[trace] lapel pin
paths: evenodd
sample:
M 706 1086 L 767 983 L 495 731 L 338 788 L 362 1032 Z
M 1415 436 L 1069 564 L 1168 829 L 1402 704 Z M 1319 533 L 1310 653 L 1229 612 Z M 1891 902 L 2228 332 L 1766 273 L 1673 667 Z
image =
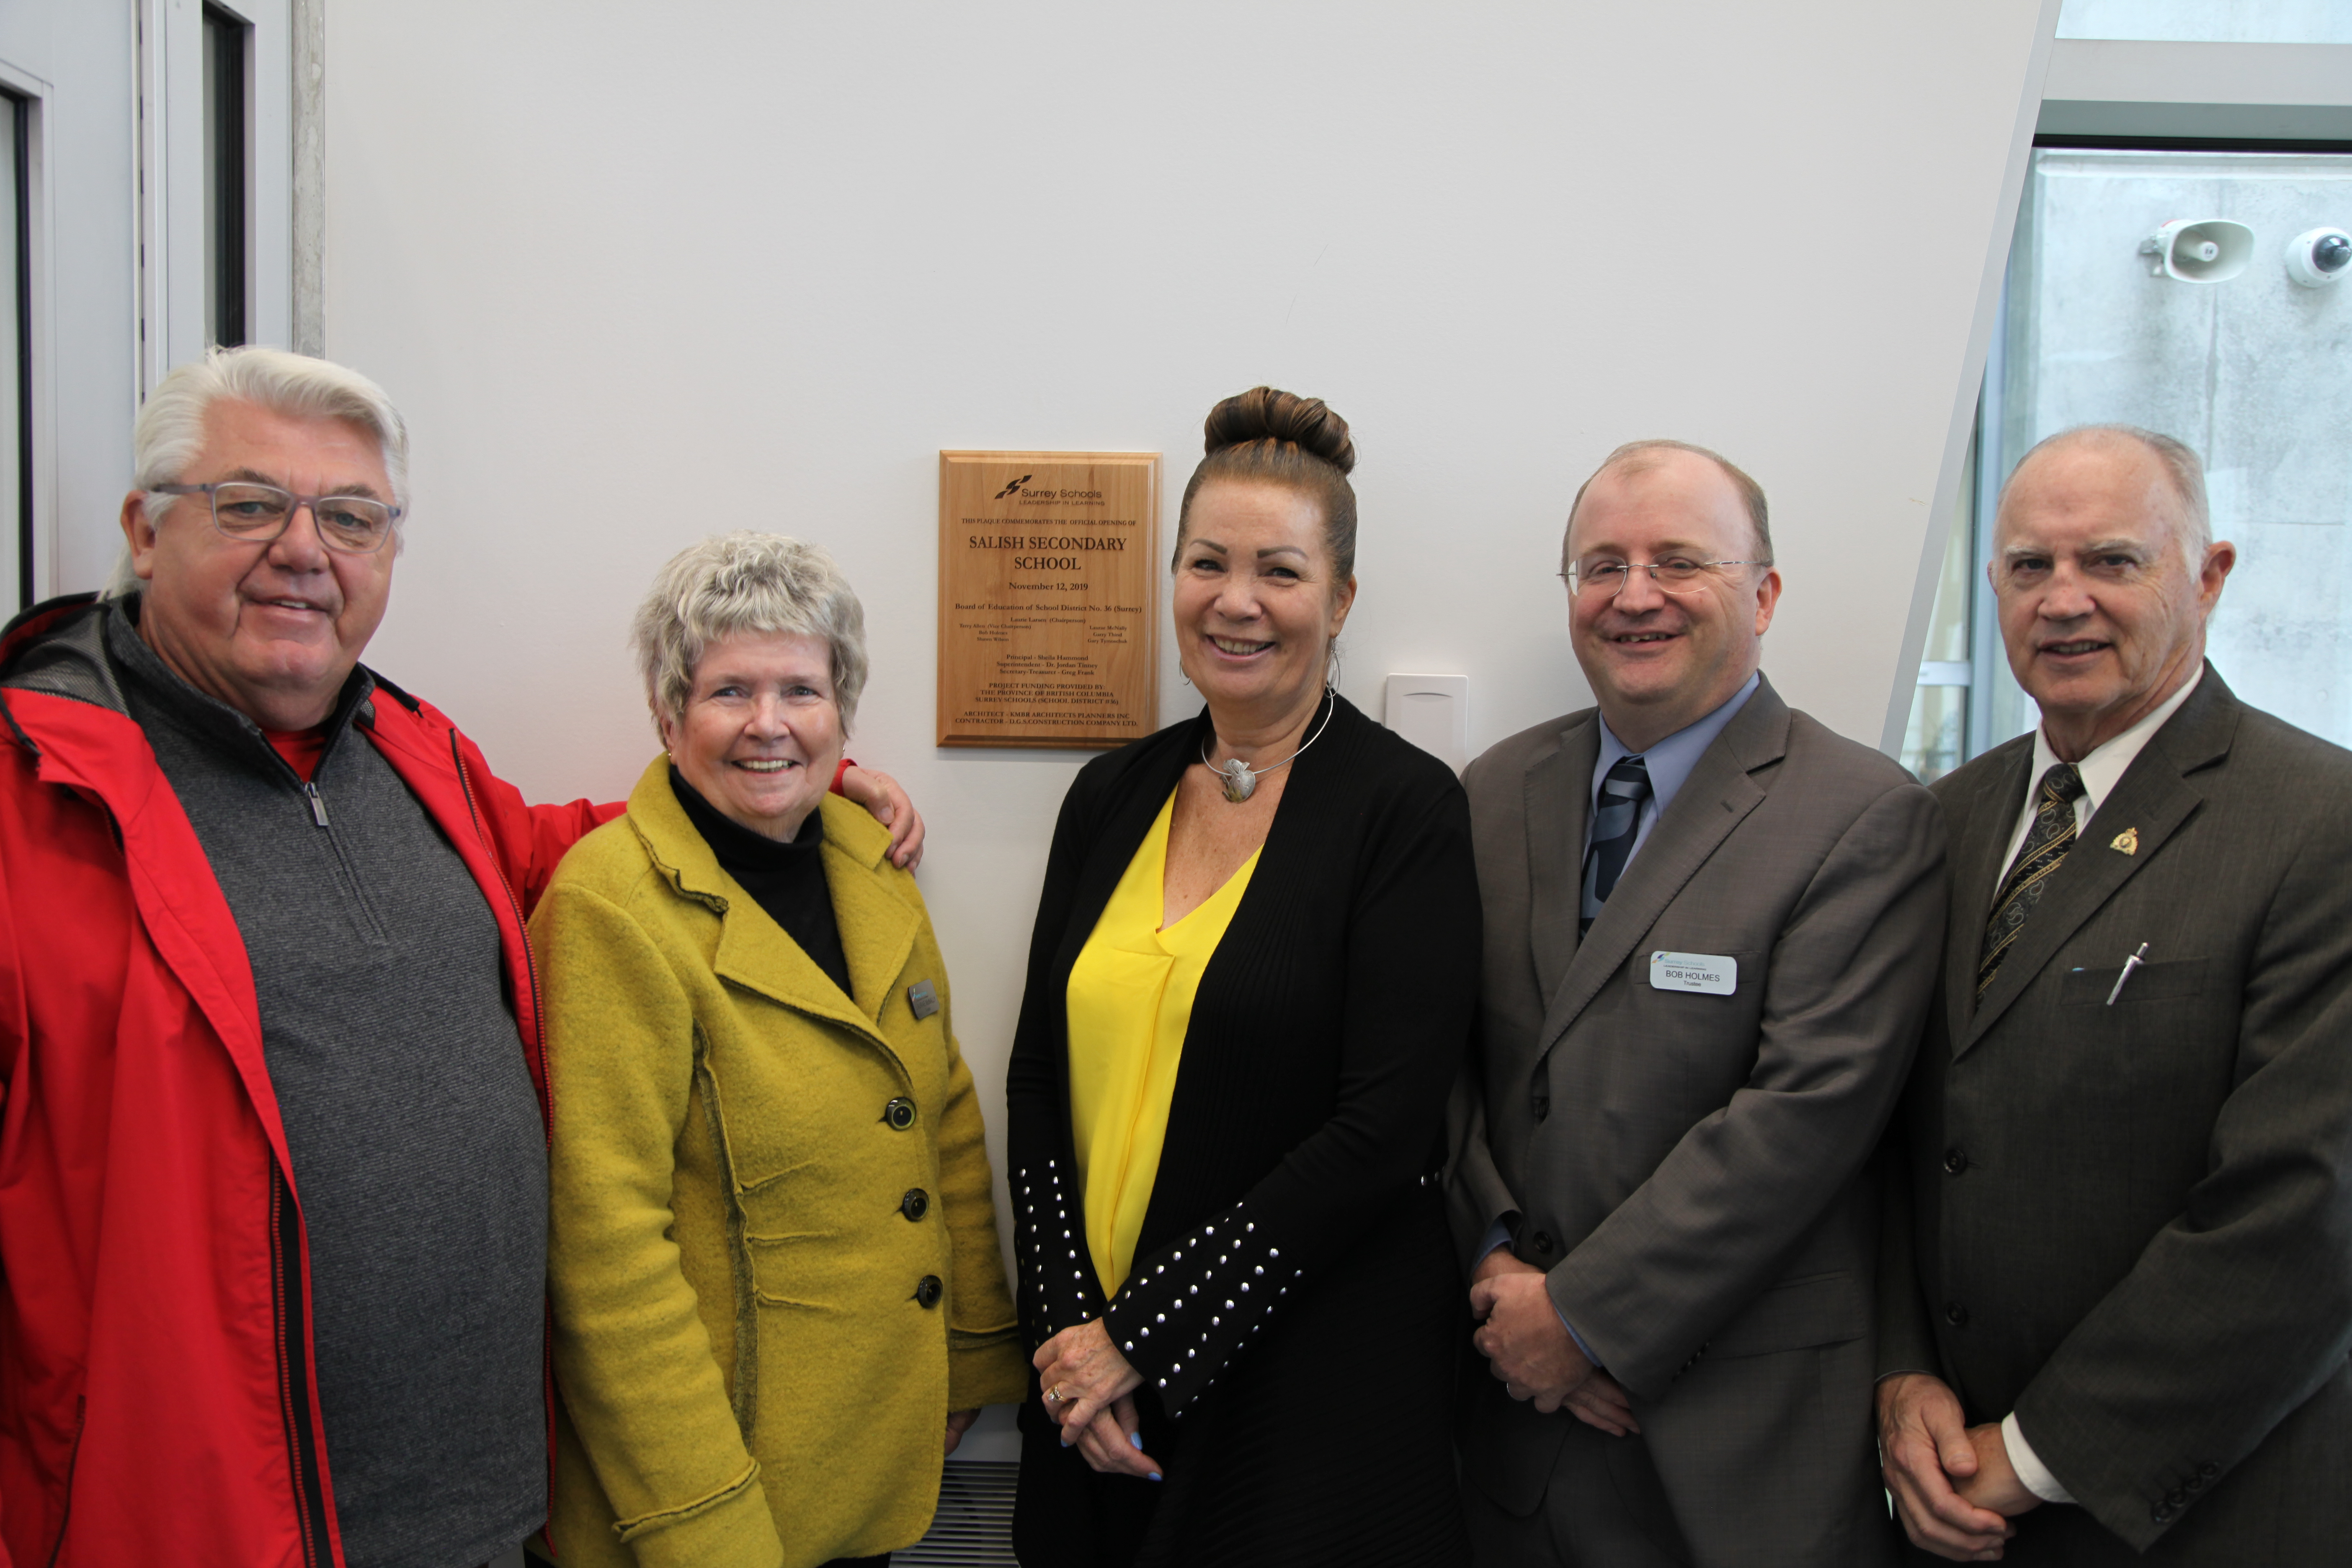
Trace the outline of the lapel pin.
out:
M 918 1021 L 928 1018 L 940 1010 L 933 984 L 927 979 L 916 983 L 908 988 L 908 995 L 911 1012 Z
M 2113 839 L 2109 847 L 2128 856 L 2135 856 L 2138 846 L 2138 837 L 2137 826 L 2126 829 Z

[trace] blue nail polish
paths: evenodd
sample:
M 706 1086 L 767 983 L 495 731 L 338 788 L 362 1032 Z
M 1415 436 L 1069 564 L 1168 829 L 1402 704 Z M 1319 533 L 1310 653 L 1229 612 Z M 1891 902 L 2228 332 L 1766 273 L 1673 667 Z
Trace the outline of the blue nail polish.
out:
M 1071 1439 L 1065 1436 L 1060 1440 L 1060 1446 L 1066 1448 L 1073 1446 Z
M 1161 1481 L 1164 1479 L 1160 1473 L 1155 1471 L 1149 1474 L 1149 1479 L 1156 1482 Z
M 1139 1452 L 1142 1448 L 1142 1445 L 1139 1431 L 1129 1434 L 1129 1439 L 1132 1447 Z

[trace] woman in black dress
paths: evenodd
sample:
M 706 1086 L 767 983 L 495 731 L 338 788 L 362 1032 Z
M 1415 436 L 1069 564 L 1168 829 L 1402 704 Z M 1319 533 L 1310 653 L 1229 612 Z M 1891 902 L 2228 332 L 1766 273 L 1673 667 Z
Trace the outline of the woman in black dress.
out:
M 1331 647 L 1352 603 L 1355 510 L 1347 426 L 1322 404 L 1262 387 L 1218 405 L 1180 518 L 1171 607 L 1182 668 L 1207 702 L 1202 714 L 1089 763 L 1066 797 L 1053 842 L 1008 1076 L 1009 1156 L 1023 1326 L 1040 1373 L 1026 1405 L 1014 1543 L 1028 1568 L 1137 1563 L 1435 1565 L 1465 1562 L 1449 1443 L 1452 1381 L 1467 1316 L 1437 1183 L 1445 1100 L 1472 1021 L 1480 951 L 1480 915 L 1464 794 L 1445 765 L 1373 722 L 1326 685 Z

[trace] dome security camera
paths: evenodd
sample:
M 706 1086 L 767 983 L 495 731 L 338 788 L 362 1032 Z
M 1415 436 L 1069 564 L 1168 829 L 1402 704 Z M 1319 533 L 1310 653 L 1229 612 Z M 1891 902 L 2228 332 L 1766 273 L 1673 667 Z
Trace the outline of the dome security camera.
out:
M 2216 283 L 2234 279 L 2245 270 L 2252 256 L 2254 235 L 2249 226 L 2228 219 L 2170 220 L 2139 244 L 2139 254 L 2151 257 L 2150 276 L 2168 276 L 2179 281 Z
M 2339 227 L 2325 226 L 2306 231 L 2287 242 L 2284 257 L 2288 275 L 2297 285 L 2315 289 L 2337 282 L 2352 267 L 2352 233 Z

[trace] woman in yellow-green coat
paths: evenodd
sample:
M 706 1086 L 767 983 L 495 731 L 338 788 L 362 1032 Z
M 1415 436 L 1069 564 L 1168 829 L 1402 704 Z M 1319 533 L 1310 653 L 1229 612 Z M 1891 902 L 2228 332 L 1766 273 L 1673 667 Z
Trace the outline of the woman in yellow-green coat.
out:
M 948 978 L 914 879 L 888 863 L 887 830 L 828 793 L 866 671 L 859 604 L 823 551 L 780 536 L 736 532 L 691 547 L 664 567 L 636 620 L 636 642 L 665 749 L 632 792 L 627 815 L 584 838 L 565 859 L 531 924 L 544 972 L 553 1096 L 550 1284 L 558 1400 L 558 1456 L 549 1535 L 562 1568 L 794 1568 L 876 1558 L 922 1537 L 936 1507 L 942 1460 L 983 1405 L 1021 1399 L 1026 1373 L 1000 1258 L 981 1114 L 953 1035 Z

